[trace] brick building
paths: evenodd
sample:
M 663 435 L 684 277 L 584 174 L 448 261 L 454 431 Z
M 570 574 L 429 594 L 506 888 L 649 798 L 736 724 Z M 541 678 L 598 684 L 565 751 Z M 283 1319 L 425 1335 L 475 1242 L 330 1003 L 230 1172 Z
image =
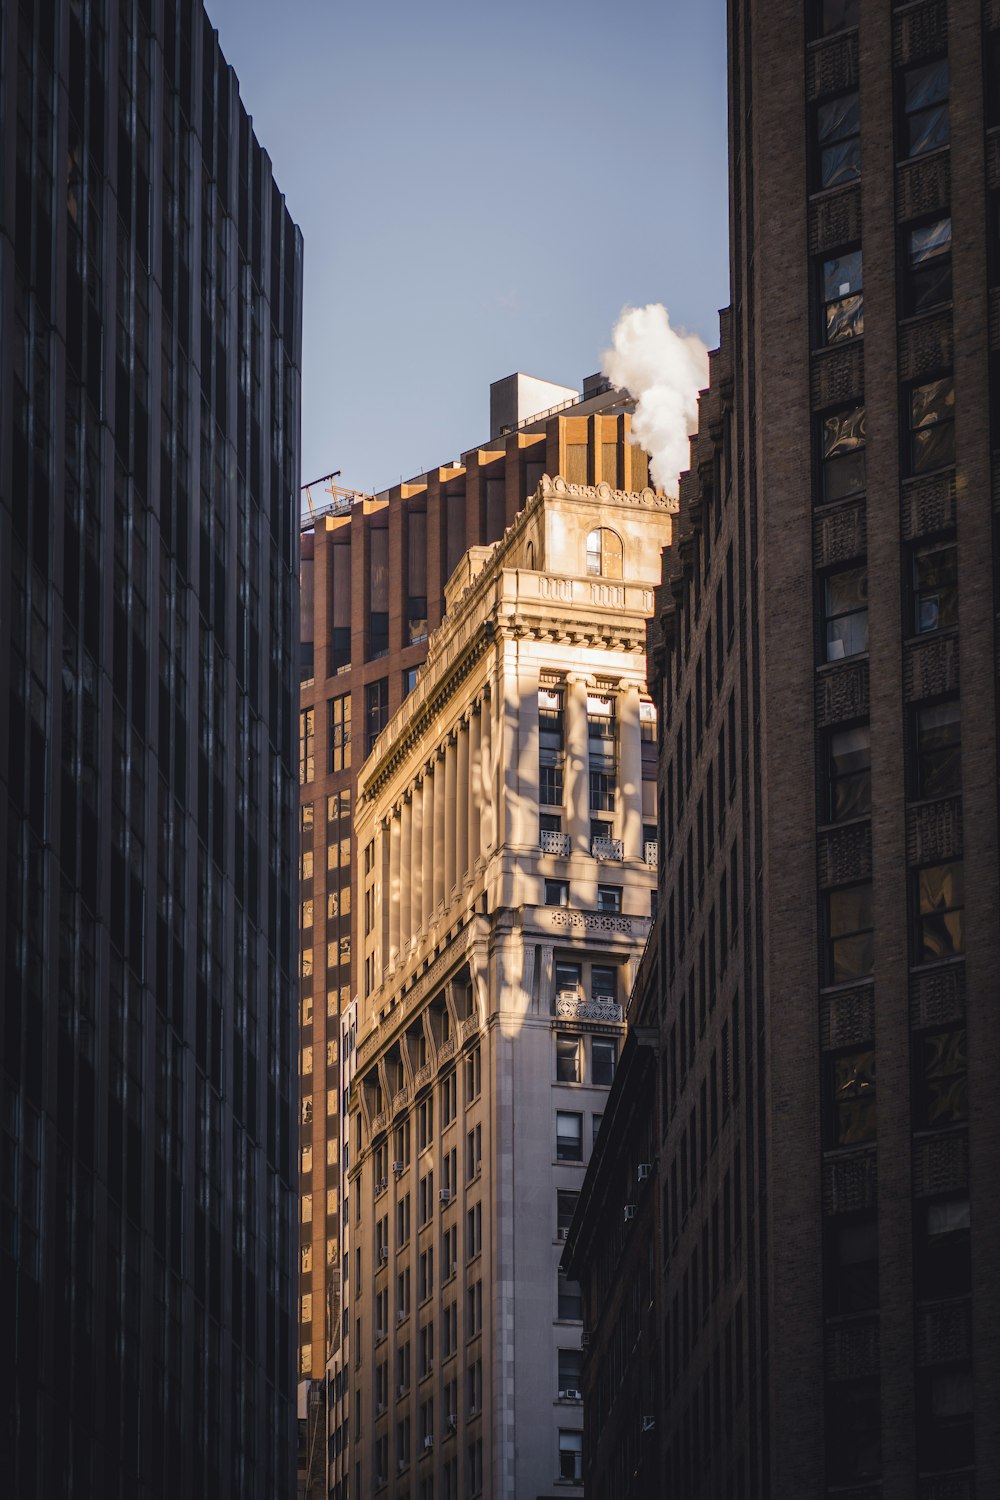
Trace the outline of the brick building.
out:
M 302 628 L 300 710 L 300 1076 L 300 1377 L 322 1382 L 328 1355 L 339 1339 L 342 1321 L 340 1279 L 346 1244 L 341 1242 L 342 1096 L 350 1077 L 355 997 L 359 994 L 358 936 L 351 894 L 355 868 L 353 824 L 357 778 L 373 741 L 412 689 L 417 669 L 426 657 L 428 636 L 443 620 L 445 580 L 469 548 L 500 539 L 545 473 L 639 491 L 648 483 L 648 456 L 629 441 L 632 403 L 599 377 L 585 379 L 582 394 L 517 374 L 491 386 L 491 437 L 450 463 L 372 497 L 342 493 L 302 522 Z M 340 1391 L 348 1378 L 338 1367 L 332 1378 Z M 304 1438 L 305 1460 L 316 1444 Z
M 1000 950 L 997 883 L 995 329 L 1000 171 L 999 8 L 973 0 L 796 4 L 733 0 L 729 7 L 732 297 L 681 496 L 678 549 L 669 555 L 655 630 L 660 679 L 662 845 L 656 1191 L 661 1400 L 655 1427 L 663 1492 L 741 1496 L 848 1494 L 855 1500 L 972 1500 L 1000 1489 L 1000 1311 L 991 1267 L 998 1230 L 1000 1020 L 993 997 Z M 639 1493 L 604 1448 L 597 1408 L 587 1450 L 594 1497 Z M 579 1225 L 577 1274 L 592 1277 Z
M 286 1500 L 294 1477 L 296 824 L 295 758 L 302 245 L 200 0 L 78 0 L 0 7 L 0 777 L 0 1095 L 2 1244 L 0 1248 L 0 1487 L 18 1500 L 239 1495 L 247 1500 Z

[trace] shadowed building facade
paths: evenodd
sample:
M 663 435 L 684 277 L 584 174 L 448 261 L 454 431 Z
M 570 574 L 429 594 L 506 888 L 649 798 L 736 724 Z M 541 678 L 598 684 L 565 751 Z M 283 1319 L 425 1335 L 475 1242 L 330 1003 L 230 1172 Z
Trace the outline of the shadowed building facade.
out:
M 2 1168 L 0 1471 L 5 1492 L 22 1497 L 288 1496 L 294 1478 L 295 966 L 295 662 L 297 649 L 299 380 L 302 247 L 202 5 L 187 0 L 78 0 L 66 5 L 9 4 L 0 10 L 0 393 L 0 733 Z
M 558 1273 L 560 1251 L 616 1066 L 623 1005 L 648 932 L 655 875 L 655 722 L 645 690 L 645 625 L 660 548 L 670 540 L 672 504 L 651 491 L 632 493 L 544 478 L 500 545 L 472 548 L 446 585 L 446 619 L 433 635 L 413 691 L 376 741 L 358 784 L 356 893 L 362 977 L 350 1111 L 348 1312 L 352 1338 L 351 1494 L 514 1497 L 579 1491 L 582 1479 L 579 1289 Z
M 1000 1169 L 997 810 L 997 337 L 1000 11 L 977 0 L 795 4 L 729 4 L 732 303 L 701 410 L 651 642 L 662 710 L 661 803 L 665 818 L 657 986 L 635 999 L 637 1021 L 659 1026 L 655 1208 L 661 1395 L 654 1434 L 663 1494 L 850 1495 L 853 1500 L 980 1500 L 1000 1489 L 1000 1313 L 994 1271 Z M 588 1468 L 596 1497 L 642 1493 L 613 1451 L 613 1415 L 591 1404 L 604 1337 L 593 1343 Z M 573 1265 L 585 1281 L 597 1274 L 584 1242 L 602 1237 L 581 1221 Z

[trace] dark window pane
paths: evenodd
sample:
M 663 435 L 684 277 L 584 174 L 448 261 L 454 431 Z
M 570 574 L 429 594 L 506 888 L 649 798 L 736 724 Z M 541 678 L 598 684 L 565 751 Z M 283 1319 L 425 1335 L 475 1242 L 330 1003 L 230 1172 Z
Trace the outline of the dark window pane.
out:
M 828 1478 L 831 1482 L 846 1484 L 878 1474 L 881 1470 L 879 1383 L 877 1377 L 866 1380 L 831 1384 L 828 1388 L 827 1427 L 827 1454 Z
M 905 156 L 914 157 L 949 145 L 950 135 L 948 108 L 949 71 L 947 59 L 943 59 L 908 70 L 903 76 L 903 99 L 904 119 L 902 149 Z
M 823 337 L 827 345 L 864 334 L 862 284 L 862 251 L 856 250 L 821 263 L 821 298 L 823 306 Z
M 870 759 L 870 727 L 865 725 L 832 733 L 830 737 L 830 756 L 829 773 L 830 791 L 829 814 L 832 821 L 861 816 L 871 811 Z
M 928 799 L 950 795 L 961 789 L 961 760 L 960 707 L 956 700 L 918 708 L 916 719 L 916 792 L 918 797 Z
M 968 1118 L 967 1096 L 966 1035 L 964 1026 L 945 1031 L 925 1033 L 919 1039 L 915 1054 L 917 1072 L 915 1092 L 915 1125 L 923 1129 L 939 1129 L 964 1121 Z
M 815 18 L 815 35 L 819 37 L 830 35 L 858 24 L 858 0 L 818 0 Z
M 825 582 L 826 646 L 826 661 L 836 661 L 868 650 L 867 571 L 863 568 L 847 570 L 828 576 Z
M 913 559 L 914 602 L 915 610 L 914 628 L 917 633 L 925 633 L 957 625 L 957 552 L 954 542 L 928 544 L 915 548 Z
M 951 299 L 951 247 L 952 235 L 950 217 L 909 230 L 907 239 L 906 312 L 911 316 Z
M 856 407 L 843 412 L 833 413 L 823 419 L 821 440 L 822 456 L 822 493 L 824 501 L 838 500 L 865 490 L 865 407 Z
M 878 1240 L 876 1220 L 874 1214 L 861 1218 L 833 1218 L 828 1227 L 828 1283 L 827 1304 L 830 1314 L 841 1315 L 861 1312 L 878 1306 Z
M 826 892 L 827 967 L 826 982 L 834 984 L 848 982 L 871 974 L 873 959 L 872 887 L 868 883 Z
M 961 860 L 949 863 L 925 868 L 917 873 L 917 909 L 918 915 L 917 962 L 925 962 L 964 953 L 964 868 Z
M 873 1048 L 833 1057 L 830 1062 L 831 1096 L 833 1107 L 831 1145 L 836 1147 L 858 1145 L 876 1139 L 876 1121 L 875 1053 Z
M 915 474 L 931 471 L 954 463 L 954 384 L 950 375 L 917 387 L 910 392 L 909 424 L 910 428 L 910 471 Z
M 860 175 L 860 123 L 858 94 L 854 92 L 820 104 L 817 108 L 816 123 L 818 148 L 819 187 L 828 188 L 856 180 Z

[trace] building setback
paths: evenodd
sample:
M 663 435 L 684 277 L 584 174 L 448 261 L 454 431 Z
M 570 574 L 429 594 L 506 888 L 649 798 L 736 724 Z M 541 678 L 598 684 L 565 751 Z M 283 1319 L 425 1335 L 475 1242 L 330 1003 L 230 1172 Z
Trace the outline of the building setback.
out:
M 1000 11 L 968 0 L 800 5 L 729 4 L 732 304 L 681 494 L 678 549 L 668 557 L 656 631 L 663 722 L 657 1189 L 662 1394 L 656 1429 L 664 1493 L 740 1495 L 849 1494 L 853 1500 L 971 1500 L 1000 1491 L 1000 1318 L 994 1272 L 1000 1159 L 998 973 L 995 329 L 988 318 L 998 274 Z M 601 1450 L 604 1418 L 588 1405 L 594 1497 L 639 1493 Z M 592 1280 L 599 1234 L 579 1220 L 570 1251 L 578 1275 Z
M 581 1489 L 580 1290 L 557 1274 L 560 1250 L 616 1065 L 622 1010 L 649 928 L 655 873 L 655 723 L 645 691 L 645 626 L 659 550 L 670 539 L 671 503 L 651 491 L 633 493 L 545 478 L 499 546 L 472 548 L 446 586 L 446 614 L 411 693 L 375 744 L 359 781 L 357 898 L 363 966 L 350 1111 L 348 1310 L 352 1341 L 351 1494 L 515 1497 Z
M 445 582 L 468 548 L 499 540 L 546 472 L 641 491 L 649 481 L 646 452 L 629 442 L 632 402 L 596 376 L 585 380 L 582 394 L 516 374 L 491 386 L 491 438 L 448 464 L 371 497 L 342 493 L 303 522 L 300 726 L 301 1137 L 299 1373 L 303 1380 L 323 1382 L 327 1358 L 342 1333 L 340 1282 L 345 1245 L 340 1244 L 342 1094 L 350 1071 L 351 1006 L 361 987 L 357 931 L 351 900 L 355 855 L 353 820 L 358 775 L 374 740 L 407 695 L 427 652 L 428 634 L 443 620 Z
M 0 1471 L 7 1493 L 28 1497 L 287 1497 L 294 1479 L 295 931 L 295 666 L 298 608 L 298 445 L 302 246 L 202 6 L 187 0 L 4 6 L 0 15 L 0 394 L 0 905 L 3 1176 Z

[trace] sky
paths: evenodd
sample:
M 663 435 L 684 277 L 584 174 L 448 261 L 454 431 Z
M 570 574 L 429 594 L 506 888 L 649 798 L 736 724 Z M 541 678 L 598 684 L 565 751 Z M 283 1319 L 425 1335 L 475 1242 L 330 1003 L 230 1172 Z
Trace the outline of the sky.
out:
M 674 325 L 718 344 L 718 310 L 728 301 L 725 0 L 634 0 L 616 8 L 588 0 L 236 0 L 207 0 L 208 10 L 304 244 L 302 482 L 340 468 L 342 484 L 371 493 L 450 460 L 489 437 L 489 383 L 518 370 L 579 389 L 584 376 L 597 371 L 623 307 L 663 301 Z

